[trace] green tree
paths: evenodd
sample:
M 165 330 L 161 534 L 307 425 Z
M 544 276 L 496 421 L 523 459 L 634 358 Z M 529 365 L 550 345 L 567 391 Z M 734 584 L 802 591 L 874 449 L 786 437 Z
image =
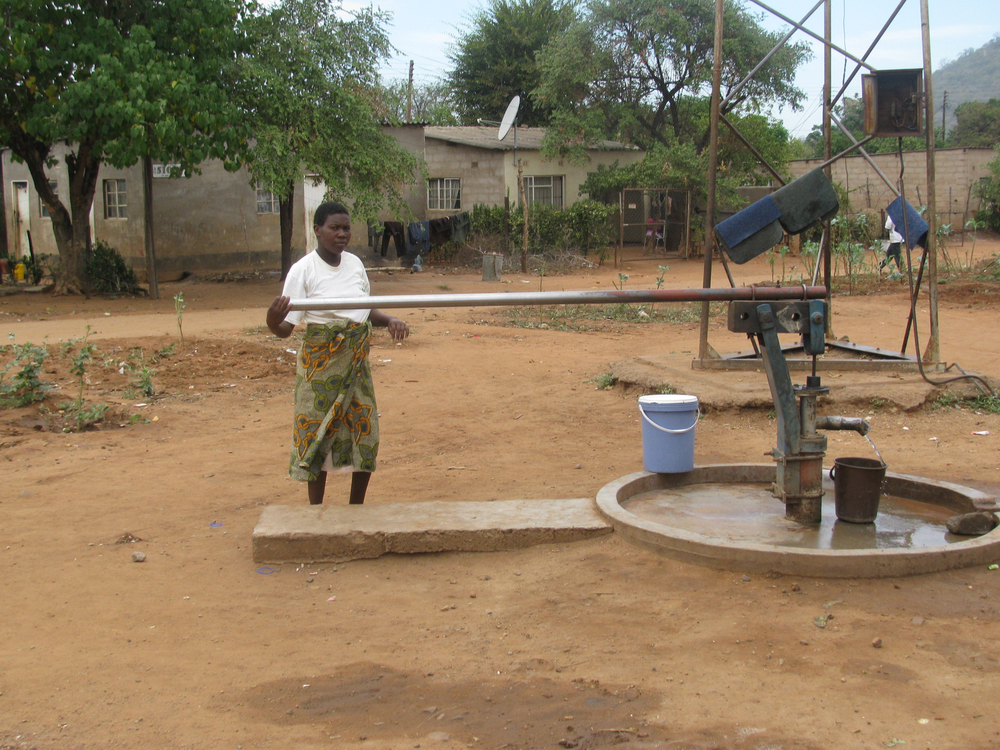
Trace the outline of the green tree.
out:
M 402 209 L 401 185 L 413 181 L 418 162 L 383 130 L 374 110 L 378 82 L 377 67 L 390 51 L 384 15 L 369 8 L 356 11 L 348 18 L 340 5 L 323 0 L 285 0 L 248 21 L 248 32 L 253 52 L 244 60 L 243 98 L 254 137 L 248 168 L 254 181 L 279 196 L 282 279 L 291 267 L 294 187 L 306 172 L 324 181 L 329 196 L 353 202 L 353 213 L 359 218 L 372 218 L 386 200 Z
M 834 106 L 833 111 L 835 115 L 853 136 L 855 140 L 859 141 L 866 137 L 864 131 L 864 103 L 861 97 L 852 98 L 848 97 L 843 99 L 842 103 Z M 903 151 L 921 151 L 926 149 L 926 140 L 924 136 L 903 137 L 901 145 L 899 137 L 878 137 L 864 146 L 865 150 L 871 154 L 898 152 L 901 146 Z M 825 141 L 821 125 L 816 123 L 804 140 L 805 146 L 805 155 L 797 158 L 825 158 Z M 831 123 L 831 151 L 834 156 L 852 146 L 851 140 L 835 123 Z M 941 132 L 935 131 L 937 148 L 945 147 Z
M 955 110 L 957 124 L 948 137 L 948 146 L 971 148 L 991 148 L 1000 143 L 1000 99 L 993 98 L 986 102 L 967 102 L 958 106 Z
M 976 215 L 976 220 L 985 222 L 992 231 L 1000 232 L 1000 144 L 994 147 L 998 157 L 988 164 L 992 177 L 981 179 L 974 187 L 975 193 L 981 200 L 980 208 Z
M 534 93 L 535 100 L 553 109 L 546 149 L 580 158 L 586 145 L 602 138 L 612 138 L 649 148 L 656 143 L 669 147 L 672 140 L 694 143 L 702 151 L 708 143 L 707 102 L 711 88 L 714 35 L 714 4 L 705 0 L 590 0 L 578 21 L 538 56 L 542 81 Z M 725 4 L 724 62 L 722 96 L 733 95 L 723 111 L 746 114 L 762 111 L 773 104 L 797 108 L 804 94 L 793 85 L 795 69 L 811 55 L 806 44 L 785 45 L 747 84 L 737 90 L 737 85 L 781 37 L 762 28 L 756 17 L 732 0 Z
M 694 144 L 678 142 L 670 134 L 667 145 L 657 143 L 647 150 L 642 160 L 621 166 L 616 162 L 610 166 L 599 165 L 596 171 L 589 173 L 580 190 L 596 200 L 615 201 L 622 188 L 692 189 L 697 199 L 705 198 L 705 177 L 708 167 L 708 151 L 699 152 Z M 721 203 L 738 204 L 740 200 L 736 191 L 739 182 L 723 166 L 718 174 L 717 195 Z
M 79 293 L 85 289 L 85 263 L 90 240 L 90 214 L 101 163 L 125 169 L 147 155 L 161 161 L 177 163 L 189 175 L 210 156 L 224 160 L 228 168 L 237 169 L 246 140 L 239 113 L 229 92 L 236 55 L 243 43 L 236 26 L 242 10 L 239 0 L 0 0 L 0 145 L 10 148 L 14 158 L 25 162 L 43 204 L 49 212 L 60 257 L 57 293 Z M 50 187 L 50 171 L 58 165 L 53 148 L 64 142 L 70 150 L 65 159 L 69 177 L 68 207 Z
M 518 120 L 520 124 L 530 126 L 545 126 L 548 116 L 548 108 L 539 104 L 530 94 L 540 82 L 535 54 L 569 26 L 575 15 L 573 2 L 566 0 L 490 0 L 490 4 L 475 15 L 468 31 L 456 42 L 454 53 L 448 56 L 455 68 L 448 75 L 459 117 L 466 124 L 474 124 L 478 118 L 499 119 L 514 95 L 522 95 Z
M 383 119 L 393 122 L 406 122 L 408 99 L 410 107 L 410 121 L 437 126 L 452 126 L 460 124 L 455 105 L 453 91 L 446 81 L 442 81 L 420 84 L 415 84 L 411 94 L 408 82 L 404 80 L 396 80 L 388 83 L 380 93 L 377 111 Z

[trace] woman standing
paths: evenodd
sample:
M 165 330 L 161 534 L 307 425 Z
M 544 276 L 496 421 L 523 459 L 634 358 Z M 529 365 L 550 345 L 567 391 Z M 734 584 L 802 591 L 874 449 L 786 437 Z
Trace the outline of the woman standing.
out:
M 313 228 L 318 242 L 317 249 L 292 265 L 280 296 L 273 301 L 267 312 L 267 327 L 279 338 L 288 338 L 297 325 L 305 323 L 306 332 L 298 358 L 295 391 L 295 407 L 290 468 L 290 477 L 308 482 L 309 503 L 323 503 L 328 472 L 353 472 L 349 504 L 363 504 L 379 446 L 378 416 L 368 358 L 372 326 L 387 328 L 394 341 L 401 341 L 409 335 L 408 324 L 397 318 L 369 308 L 332 311 L 289 311 L 291 299 L 369 297 L 370 285 L 362 260 L 345 250 L 351 240 L 351 222 L 347 208 L 338 202 L 326 202 L 316 209 Z

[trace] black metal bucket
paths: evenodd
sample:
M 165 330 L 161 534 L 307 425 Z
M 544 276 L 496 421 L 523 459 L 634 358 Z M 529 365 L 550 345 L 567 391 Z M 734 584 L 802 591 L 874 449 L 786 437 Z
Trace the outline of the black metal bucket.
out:
M 853 523 L 872 523 L 876 518 L 885 478 L 887 465 L 879 460 L 864 458 L 849 457 L 835 459 L 834 467 L 830 469 L 830 477 L 834 481 L 835 493 L 835 506 L 837 518 L 843 521 Z

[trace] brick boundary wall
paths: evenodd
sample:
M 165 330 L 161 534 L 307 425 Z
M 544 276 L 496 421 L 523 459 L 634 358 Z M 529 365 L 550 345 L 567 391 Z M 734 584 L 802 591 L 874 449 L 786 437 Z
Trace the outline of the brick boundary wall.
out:
M 960 231 L 979 208 L 979 200 L 971 188 L 983 178 L 990 176 L 989 163 L 999 157 L 994 149 L 953 148 L 936 150 L 936 203 L 937 213 L 943 223 L 952 223 L 954 231 Z M 882 212 L 896 196 L 862 156 L 848 156 L 832 164 L 832 180 L 844 187 L 850 197 L 852 213 L 867 209 Z M 927 196 L 926 160 L 924 151 L 909 151 L 902 154 L 904 184 L 907 200 L 915 206 L 925 205 Z M 872 155 L 872 159 L 895 184 L 900 177 L 900 159 L 898 153 Z M 822 164 L 822 159 L 790 161 L 786 167 L 793 177 L 800 176 Z

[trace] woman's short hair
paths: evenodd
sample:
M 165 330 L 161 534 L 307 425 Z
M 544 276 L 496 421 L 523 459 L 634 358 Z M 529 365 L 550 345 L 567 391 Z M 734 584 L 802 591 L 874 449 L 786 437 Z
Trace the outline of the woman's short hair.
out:
M 329 201 L 322 204 L 316 209 L 313 222 L 314 226 L 322 226 L 325 222 L 328 216 L 336 214 L 342 214 L 350 216 L 349 210 L 342 203 L 334 201 Z

